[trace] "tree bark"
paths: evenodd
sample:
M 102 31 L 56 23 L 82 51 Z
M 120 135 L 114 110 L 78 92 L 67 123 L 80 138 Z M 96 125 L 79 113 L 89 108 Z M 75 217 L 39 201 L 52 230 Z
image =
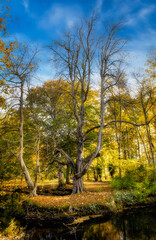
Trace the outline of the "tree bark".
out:
M 95 182 L 98 181 L 98 176 L 96 172 L 96 169 L 93 170 L 94 176 L 94 180 Z
M 144 115 L 146 126 L 147 137 L 149 145 L 150 153 L 150 160 L 149 158 L 150 163 L 154 164 L 153 165 L 155 164 L 154 159 L 154 153 L 152 140 L 150 128 L 147 117 L 147 113 L 144 105 L 143 97 L 143 93 L 141 91 L 141 103 Z
M 66 172 L 66 184 L 69 184 L 70 182 L 70 169 L 69 165 L 67 165 Z
M 64 185 L 63 174 L 62 168 L 60 166 L 58 173 L 58 178 L 59 176 L 58 181 L 58 188 L 60 188 Z
M 24 84 L 24 80 L 21 79 L 21 88 L 20 105 L 20 110 L 19 108 L 20 114 L 20 125 L 19 127 L 20 141 L 19 158 L 20 168 L 21 166 L 22 171 L 26 181 L 28 187 L 30 192 L 33 190 L 34 186 L 34 185 L 31 179 L 30 175 L 23 159 L 23 134 L 24 136 L 23 131 L 23 123 L 24 119 L 23 114 L 23 92 Z
M 37 187 L 40 171 L 40 167 L 39 156 L 39 152 L 40 138 L 40 133 L 38 134 L 37 143 L 37 149 L 36 164 L 36 172 L 34 184 L 34 187 L 31 193 L 30 192 L 30 196 L 37 196 Z
M 83 177 L 81 177 L 77 179 L 74 177 L 73 180 L 73 189 L 72 194 L 80 193 L 84 191 L 85 191 L 84 185 L 83 182 Z

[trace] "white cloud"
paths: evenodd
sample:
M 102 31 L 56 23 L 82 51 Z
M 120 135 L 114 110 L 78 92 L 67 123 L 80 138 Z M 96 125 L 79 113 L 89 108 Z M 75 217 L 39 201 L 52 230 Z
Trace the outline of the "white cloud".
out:
M 36 18 L 36 15 L 30 11 L 30 7 L 29 0 L 23 0 L 22 3 L 25 9 L 25 10 L 30 17 L 32 18 Z
M 148 17 L 149 14 L 155 11 L 156 6 L 152 5 L 150 5 L 150 6 L 142 8 L 139 12 L 138 14 L 138 18 L 144 19 L 144 18 Z
M 127 60 L 128 66 L 126 67 L 126 71 L 131 82 L 133 83 L 134 81 L 131 75 L 133 73 L 137 73 L 141 74 L 141 75 L 145 73 L 146 63 L 148 57 L 147 56 L 151 49 L 155 47 L 156 37 L 156 31 L 155 31 L 152 29 L 148 29 L 148 31 L 143 33 L 139 33 L 139 35 L 133 40 L 128 43 L 127 48 L 128 53 Z
M 142 7 L 139 11 L 134 14 L 135 13 L 131 13 L 127 14 L 126 21 L 126 25 L 132 26 L 136 25 L 139 21 L 144 21 L 148 22 L 148 16 L 155 11 L 156 6 L 152 5 L 144 7 Z
M 81 14 L 81 10 L 78 5 L 72 6 L 68 6 L 54 5 L 47 11 L 46 11 L 42 17 L 40 22 L 39 23 L 40 27 L 41 27 L 44 29 L 49 29 L 53 27 L 64 27 L 68 29 L 72 28 L 75 24 L 75 23 L 79 21 L 82 13 Z
M 103 4 L 103 0 L 97 0 L 95 8 L 97 12 L 101 12 Z
M 126 20 L 125 25 L 130 26 L 132 26 L 136 24 L 136 18 L 129 16 L 128 16 Z
M 23 0 L 22 4 L 23 4 L 24 7 L 26 12 L 29 12 L 29 0 Z

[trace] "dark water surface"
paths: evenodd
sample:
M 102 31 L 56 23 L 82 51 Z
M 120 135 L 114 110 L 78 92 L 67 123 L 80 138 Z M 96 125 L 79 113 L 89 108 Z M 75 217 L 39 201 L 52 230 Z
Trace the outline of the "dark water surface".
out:
M 80 225 L 76 227 L 66 226 L 65 224 L 65 228 L 39 228 L 35 227 L 27 229 L 25 240 L 52 240 L 50 239 L 57 240 L 95 240 L 156 240 L 156 209 L 141 209 L 133 211 L 123 214 L 119 216 L 114 216 L 108 221 L 103 221 L 99 220 L 95 223 L 91 223 Z

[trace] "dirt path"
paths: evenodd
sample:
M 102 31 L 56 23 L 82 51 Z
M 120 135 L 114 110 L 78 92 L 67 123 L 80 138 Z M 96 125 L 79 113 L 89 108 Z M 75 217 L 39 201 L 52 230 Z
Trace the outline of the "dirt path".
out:
M 106 181 L 102 182 L 85 182 L 84 184 L 86 188 L 87 191 L 94 192 L 112 192 L 112 189 L 110 185 L 110 181 Z

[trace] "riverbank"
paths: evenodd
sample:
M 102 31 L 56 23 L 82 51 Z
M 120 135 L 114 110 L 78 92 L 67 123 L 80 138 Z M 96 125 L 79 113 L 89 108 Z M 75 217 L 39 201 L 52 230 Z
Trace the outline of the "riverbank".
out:
M 47 228 L 51 229 L 57 229 L 59 228 L 65 231 L 68 229 L 78 229 L 80 226 L 106 222 L 113 218 L 117 218 L 125 214 L 131 214 L 135 211 L 145 208 L 149 210 L 156 206 L 156 198 L 154 195 L 146 196 L 143 194 L 125 190 L 119 191 L 114 191 L 111 187 L 109 182 L 93 182 L 85 182 L 85 186 L 87 191 L 80 194 L 72 195 L 71 193 L 72 189 L 72 185 L 67 185 L 60 189 L 53 185 L 38 186 L 38 196 L 29 198 L 25 187 L 21 188 L 18 186 L 15 188 L 7 188 L 7 186 L 0 191 L 0 228 L 0 238 L 8 240 L 13 239 L 19 239 L 19 236 L 24 234 L 31 229 L 43 229 Z M 32 233 L 30 230 L 30 236 Z M 31 237 L 27 239 L 32 239 Z
M 124 207 L 119 209 L 115 209 L 109 208 L 106 203 L 106 205 L 102 205 L 98 204 L 96 206 L 92 207 L 92 205 L 83 207 L 84 208 L 78 207 L 80 208 L 72 208 L 72 212 L 70 206 L 69 209 L 63 208 L 64 209 L 58 208 L 51 208 L 39 207 L 32 205 L 28 202 L 24 202 L 23 212 L 21 214 L 21 210 L 16 212 L 14 216 L 21 221 L 24 225 L 31 226 L 41 226 L 39 227 L 50 226 L 63 226 L 64 224 L 69 225 L 77 225 L 88 222 L 95 222 L 100 219 L 105 221 L 109 219 L 110 219 L 111 216 L 120 214 L 124 214 L 130 212 L 132 212 L 139 209 L 148 208 L 152 208 L 156 206 L 156 198 L 151 198 L 146 200 L 146 203 L 132 205 L 128 207 Z
M 122 196 L 129 193 L 121 191 L 123 192 L 99 192 L 101 193 L 87 192 L 78 195 L 56 196 L 39 196 L 28 199 L 22 202 L 21 207 L 15 212 L 14 216 L 18 219 L 23 222 L 24 225 L 32 225 L 45 226 L 63 226 L 64 224 L 71 225 L 75 225 L 80 224 L 86 222 L 94 222 L 100 219 L 104 220 L 108 220 L 112 215 L 116 215 L 135 210 L 141 208 L 152 208 L 156 206 L 156 197 L 154 196 L 147 197 L 146 199 L 134 199 L 136 198 L 126 200 L 125 198 L 122 203 L 119 197 L 120 194 Z
M 3 202 L 5 202 L 1 209 L 6 208 L 10 209 L 10 214 L 21 222 L 22 222 L 22 225 L 31 225 L 46 226 L 50 225 L 62 226 L 66 224 L 72 225 L 84 223 L 82 222 L 94 221 L 97 219 L 107 219 L 116 214 L 122 213 L 126 211 L 131 211 L 134 209 L 148 207 L 152 207 L 156 206 L 156 196 L 146 196 L 130 191 L 123 190 L 121 191 L 114 191 L 111 187 L 109 182 L 85 182 L 87 192 L 81 193 L 82 194 L 71 195 L 72 185 L 67 185 L 63 188 L 59 189 L 51 185 L 38 186 L 38 196 L 29 198 L 24 192 L 26 190 L 24 189 L 15 188 L 17 189 L 11 193 L 7 193 L 4 197 Z

